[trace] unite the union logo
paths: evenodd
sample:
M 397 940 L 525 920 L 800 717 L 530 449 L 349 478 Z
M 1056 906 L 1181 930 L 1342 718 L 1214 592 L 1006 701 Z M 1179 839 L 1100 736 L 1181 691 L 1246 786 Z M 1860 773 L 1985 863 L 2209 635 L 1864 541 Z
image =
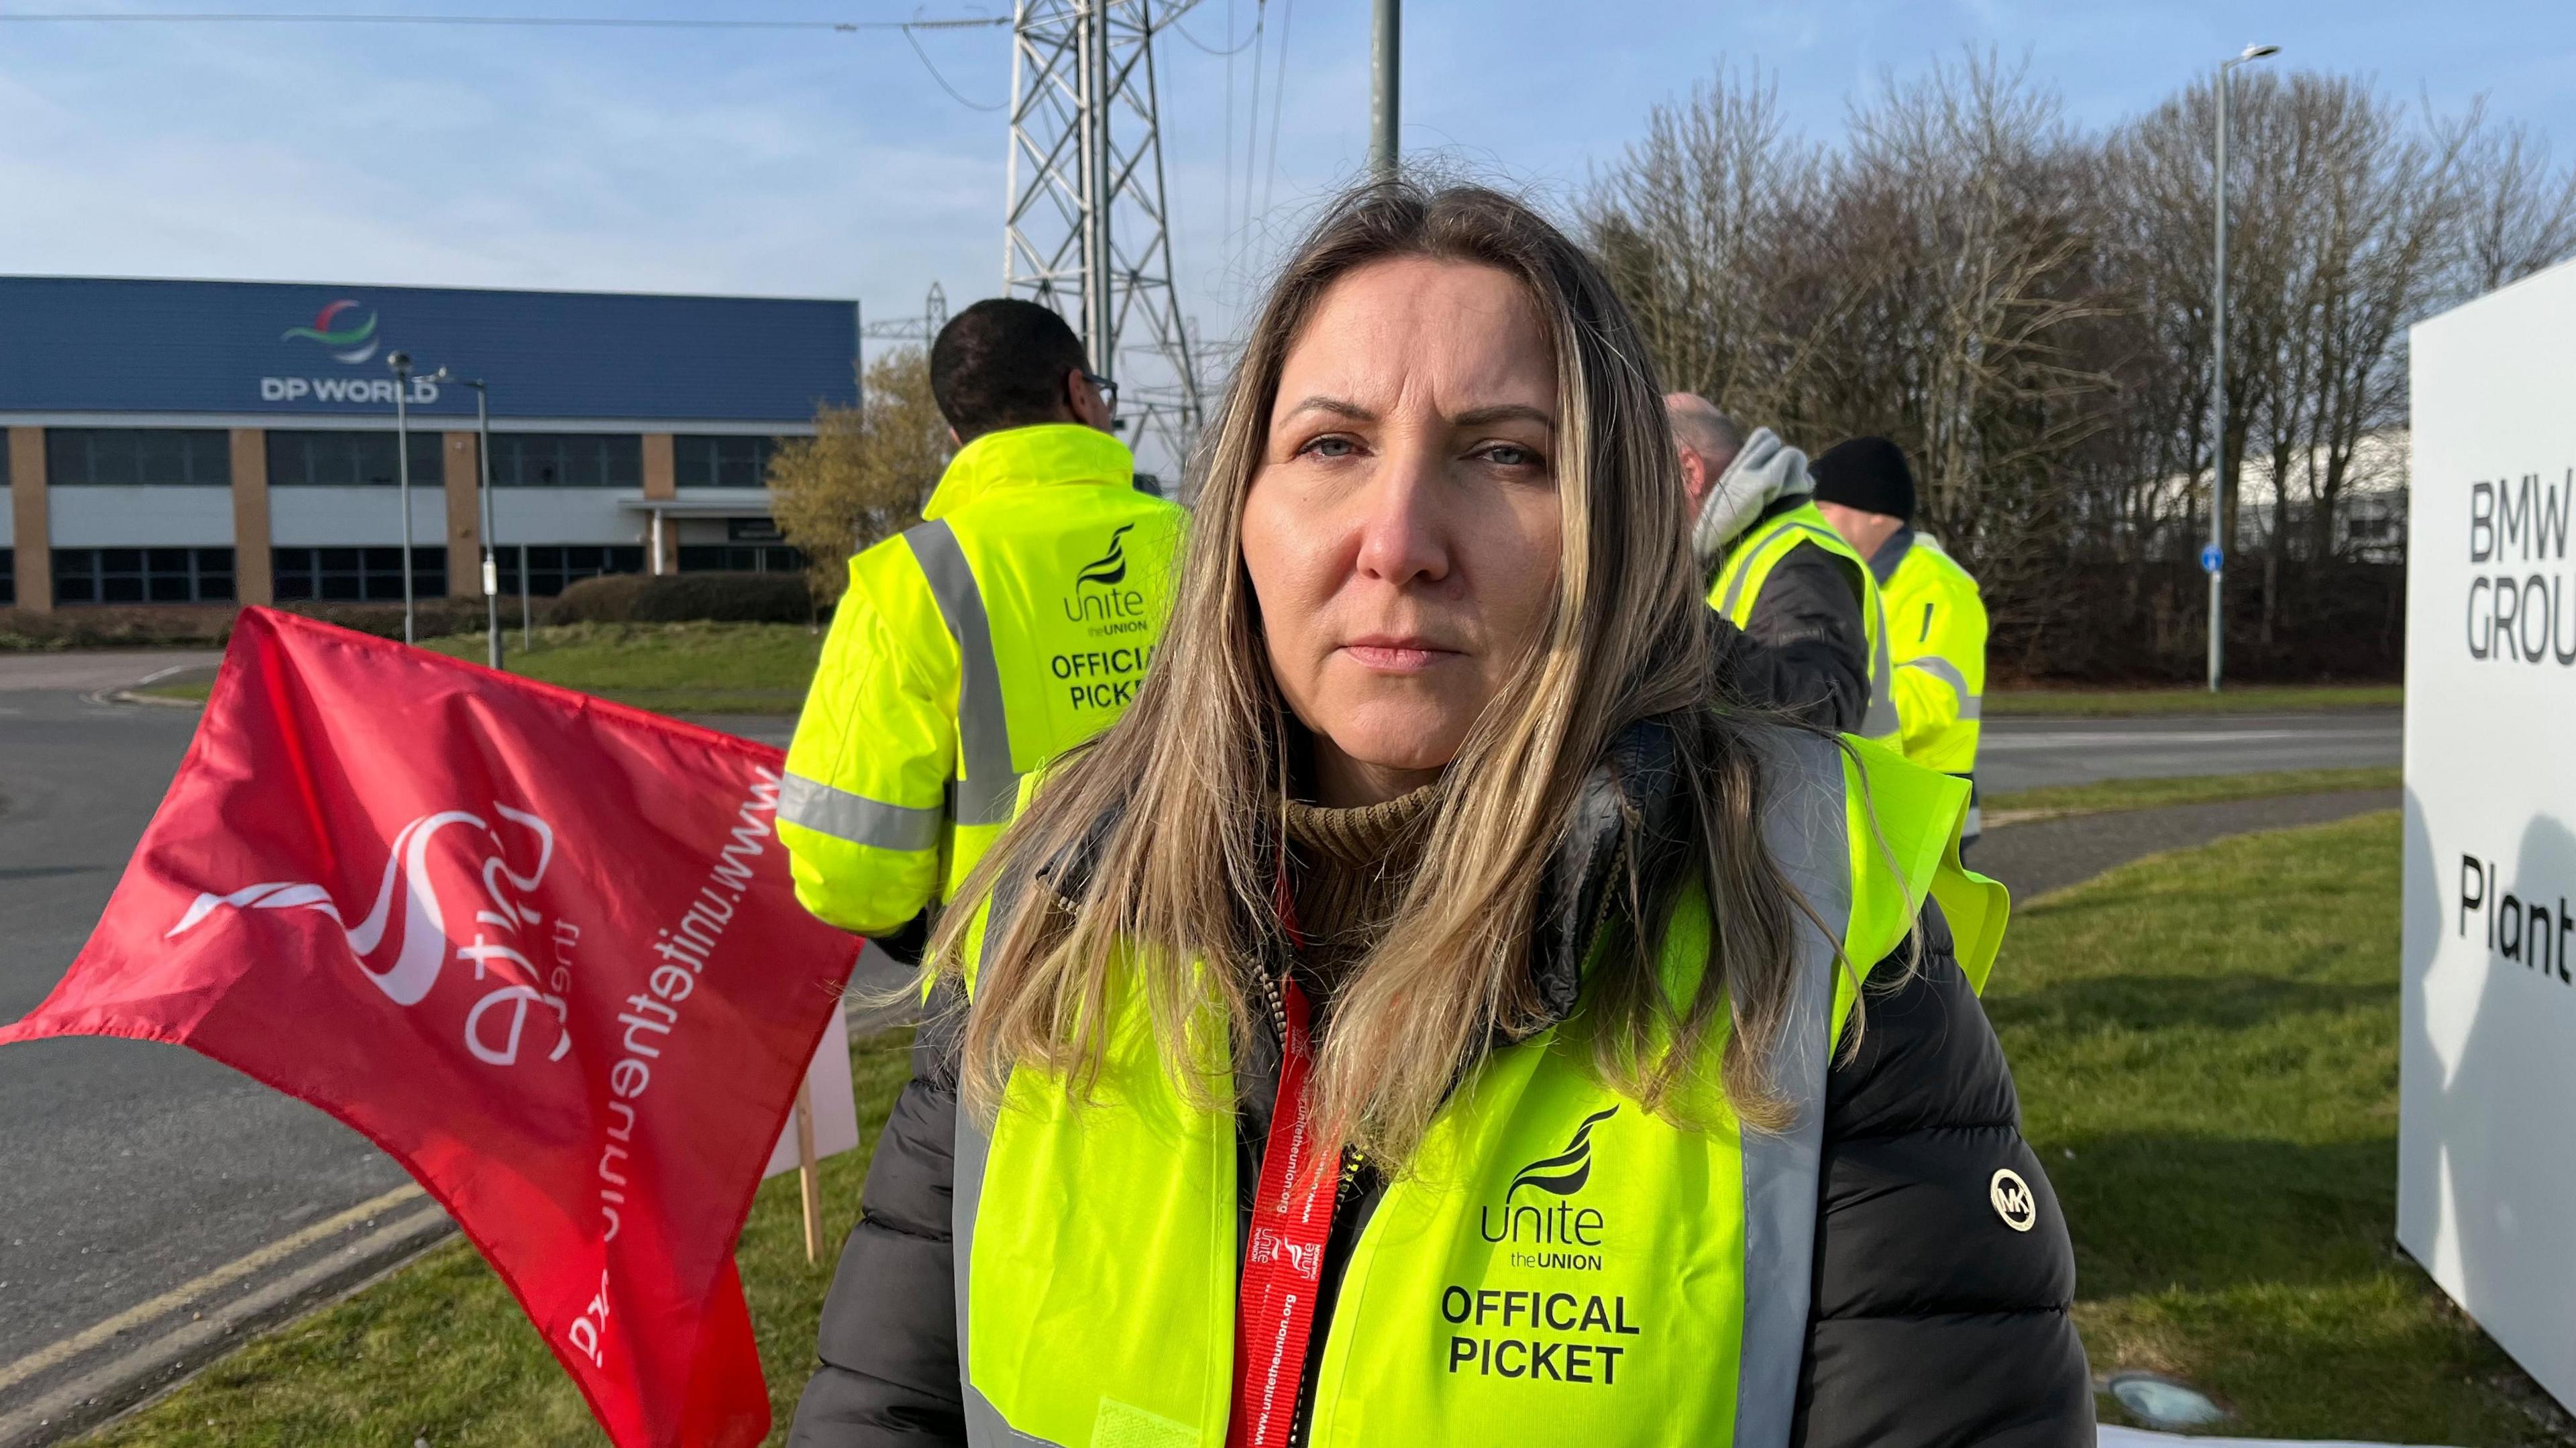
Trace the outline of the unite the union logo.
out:
M 542 976 L 533 954 L 541 947 L 532 935 L 546 917 L 526 902 L 540 887 L 555 854 L 555 829 L 542 817 L 494 801 L 493 812 L 532 843 L 535 857 L 522 873 L 497 826 L 471 811 L 446 810 L 414 818 L 395 835 L 370 907 L 356 923 L 323 885 L 292 881 L 260 882 L 226 893 L 200 892 L 163 938 L 176 940 L 220 913 L 308 909 L 336 924 L 353 966 L 394 1005 L 413 1008 L 429 996 L 450 956 L 472 962 L 476 980 L 498 979 L 463 1017 L 463 1044 L 486 1065 L 513 1066 L 532 1005 L 551 1009 L 559 1029 L 548 1061 L 561 1061 L 572 1046 L 561 1027 L 569 1011 L 559 982 Z M 451 939 L 447 907 L 429 881 L 431 847 L 442 832 L 460 824 L 484 837 L 489 849 L 478 870 L 483 896 L 466 900 L 476 929 L 470 944 Z M 558 954 L 579 932 L 566 922 L 557 921 L 553 938 Z

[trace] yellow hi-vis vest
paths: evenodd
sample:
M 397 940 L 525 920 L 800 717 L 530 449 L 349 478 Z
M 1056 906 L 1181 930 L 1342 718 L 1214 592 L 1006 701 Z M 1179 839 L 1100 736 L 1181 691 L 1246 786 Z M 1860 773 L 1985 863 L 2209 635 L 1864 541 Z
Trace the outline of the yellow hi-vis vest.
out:
M 1810 500 L 1748 529 L 1732 546 L 1710 589 L 1709 603 L 1739 629 L 1748 625 L 1770 571 L 1800 543 L 1812 544 L 1845 561 L 1860 590 L 1866 644 L 1869 651 L 1868 678 L 1869 700 L 1859 736 L 1893 747 L 1898 739 L 1898 720 L 1892 700 L 1890 658 L 1877 585 L 1865 562 Z
M 778 820 L 799 899 L 820 918 L 862 934 L 886 934 L 953 893 L 1014 813 L 1020 777 L 1117 720 L 1144 676 L 1168 606 L 1182 510 L 1133 490 L 1133 456 L 1117 438 L 1079 425 L 1047 425 L 987 433 L 956 453 L 924 508 L 925 522 L 856 556 L 789 752 Z
M 1440 1110 L 1411 1168 L 1389 1186 L 1356 1243 L 1329 1323 L 1306 1441 L 1316 1445 L 1582 1443 L 1588 1446 L 1788 1443 L 1807 1335 L 1827 1066 L 1863 973 L 1904 941 L 1928 892 L 1940 899 L 1972 981 L 1983 984 L 2009 910 L 2002 887 L 1960 868 L 1956 842 L 1968 787 L 1880 748 L 1785 732 L 1773 741 L 1766 841 L 1831 934 L 1801 921 L 1795 1024 L 1777 1066 L 1795 1121 L 1778 1134 L 1739 1127 L 1717 1086 L 1722 1041 L 1710 1043 L 1692 1075 L 1696 1129 L 1658 1119 L 1596 1076 L 1581 1004 L 1557 1027 L 1490 1053 Z M 1078 1099 L 1063 1079 L 1020 1068 L 990 1129 L 961 1108 L 954 1162 L 954 1261 L 968 1443 L 1101 1448 L 1222 1448 L 1230 1415 L 1239 1275 L 1236 1125 L 1231 1111 L 1195 1108 L 1165 1074 L 1135 978 L 1113 972 L 1103 1070 Z M 1706 905 L 1687 899 L 1667 932 L 1666 986 L 1687 1000 L 1708 942 Z M 1220 1021 L 1205 1066 L 1220 1101 L 1232 1080 Z M 967 959 L 976 960 L 989 915 L 970 924 Z
M 1980 737 L 1988 621 L 1976 581 L 1929 536 L 1913 533 L 1909 545 L 1880 584 L 1895 671 L 1895 698 L 1905 756 L 1926 767 L 1961 776 L 1973 774 Z M 1973 822 L 1966 833 L 1978 833 Z

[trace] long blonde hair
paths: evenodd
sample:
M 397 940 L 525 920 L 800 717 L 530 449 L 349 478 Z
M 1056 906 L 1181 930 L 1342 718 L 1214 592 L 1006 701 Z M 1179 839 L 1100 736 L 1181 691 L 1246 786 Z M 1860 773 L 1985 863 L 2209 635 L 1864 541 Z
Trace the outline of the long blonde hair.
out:
M 1357 267 L 1417 255 L 1499 268 L 1526 287 L 1550 336 L 1556 357 L 1562 552 L 1556 593 L 1536 644 L 1478 721 L 1437 788 L 1421 860 L 1380 942 L 1345 977 L 1311 1077 L 1319 1129 L 1400 1168 L 1459 1076 L 1496 1039 L 1526 1036 L 1549 1021 L 1529 967 L 1542 881 L 1587 776 L 1622 727 L 1656 718 L 1674 740 L 1682 848 L 1626 848 L 1608 937 L 1585 982 L 1600 1072 L 1618 1089 L 1660 1111 L 1721 1029 L 1728 1103 L 1749 1122 L 1778 1119 L 1771 1067 L 1791 998 L 1792 925 L 1803 906 L 1758 837 L 1761 772 L 1750 731 L 1719 702 L 1703 586 L 1685 544 L 1683 492 L 1658 383 L 1637 328 L 1592 260 L 1530 207 L 1491 190 L 1387 180 L 1347 192 L 1318 223 L 1272 286 L 1203 453 L 1203 480 L 1172 613 L 1153 668 L 1121 722 L 1067 760 L 976 870 L 960 897 L 973 902 L 1074 853 L 1091 862 L 1075 896 L 1040 884 L 1000 892 L 1019 906 L 987 927 L 962 1042 L 968 1102 L 989 1112 L 1020 1065 L 1062 1075 L 1076 1092 L 1095 1080 L 1107 1041 L 1113 972 L 1148 1005 L 1165 1071 L 1203 1105 L 1229 1090 L 1205 1029 L 1220 1020 L 1242 1040 L 1261 997 L 1254 973 L 1278 957 L 1279 810 L 1296 732 L 1272 678 L 1241 546 L 1241 522 L 1286 356 L 1330 285 Z M 1707 967 L 1684 999 L 1669 993 L 1657 961 L 1673 899 L 1696 885 L 1712 920 Z M 969 912 L 943 919 L 929 968 L 959 979 Z

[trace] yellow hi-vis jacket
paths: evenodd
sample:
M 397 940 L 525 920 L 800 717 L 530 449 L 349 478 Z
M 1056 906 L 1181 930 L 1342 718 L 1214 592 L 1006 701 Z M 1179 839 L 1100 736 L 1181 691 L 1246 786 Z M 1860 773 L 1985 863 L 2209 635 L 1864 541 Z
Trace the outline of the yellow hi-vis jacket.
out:
M 979 437 L 956 454 L 924 508 L 925 522 L 856 556 L 789 752 L 778 820 L 799 899 L 819 917 L 862 935 L 888 934 L 955 891 L 1013 814 L 1020 777 L 1117 720 L 1143 678 L 1167 610 L 1183 511 L 1133 489 L 1133 455 L 1114 436 L 1066 423 L 1006 430 Z
M 1930 537 L 1909 531 L 1893 537 L 1872 562 L 1878 575 L 1894 665 L 1894 692 L 1904 755 L 1924 767 L 1959 776 L 1973 775 L 1980 737 L 1988 621 L 1976 581 Z M 1977 834 L 1972 815 L 1969 836 Z
M 1867 564 L 1810 500 L 1751 526 L 1731 546 L 1708 593 L 1709 604 L 1739 629 L 1750 625 L 1763 587 L 1773 568 L 1801 544 L 1816 546 L 1844 563 L 1858 588 L 1868 656 L 1867 677 L 1869 697 L 1864 720 L 1856 735 L 1894 749 L 1898 738 L 1898 719 L 1892 700 L 1891 655 L 1878 584 Z
M 1797 927 L 1795 1002 L 1777 1076 L 1795 1126 L 1768 1132 L 1740 1124 L 1717 1086 L 1723 1035 L 1675 1076 L 1700 1126 L 1680 1126 L 1602 1081 L 1584 1009 L 1531 1038 L 1496 1047 L 1439 1108 L 1413 1170 L 1394 1182 L 1358 1234 L 1328 1321 L 1305 1442 L 1320 1448 L 1431 1444 L 1788 1445 L 1793 1439 L 1809 1320 L 1828 1071 L 1864 976 L 1904 940 L 1930 896 L 1940 900 L 1971 983 L 1983 984 L 2009 917 L 2004 888 L 1961 867 L 1955 844 L 1968 789 L 1873 745 L 1781 737 L 1772 775 L 1789 807 L 1765 811 L 1765 842 L 1811 908 Z M 1102 1063 L 1095 1092 L 1024 1065 L 1012 1072 L 997 1116 L 956 1111 L 952 1234 L 965 1441 L 970 1447 L 1215 1448 L 1227 1442 L 1238 1366 L 1238 1125 L 1232 1109 L 1195 1104 L 1169 1079 L 1136 975 L 1121 964 L 1106 991 Z M 1704 962 L 1711 915 L 1695 888 L 1677 902 L 1663 942 L 1664 990 L 1687 1001 Z M 1208 1081 L 1232 1080 L 1222 1021 L 1193 1038 L 1212 1045 Z M 986 901 L 964 947 L 975 963 L 995 908 Z

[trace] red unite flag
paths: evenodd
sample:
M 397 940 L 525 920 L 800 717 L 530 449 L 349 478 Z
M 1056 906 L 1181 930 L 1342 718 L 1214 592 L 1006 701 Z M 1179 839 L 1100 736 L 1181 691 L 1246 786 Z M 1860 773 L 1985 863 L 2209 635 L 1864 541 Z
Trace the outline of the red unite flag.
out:
M 860 946 L 799 907 L 774 829 L 782 756 L 748 741 L 256 607 L 242 612 L 195 741 L 89 942 L 49 998 L 0 1042 L 82 1033 L 182 1044 L 327 1111 L 391 1153 L 444 1206 L 499 1273 L 620 1448 L 757 1444 L 771 1417 L 733 1250 L 763 1168 Z

